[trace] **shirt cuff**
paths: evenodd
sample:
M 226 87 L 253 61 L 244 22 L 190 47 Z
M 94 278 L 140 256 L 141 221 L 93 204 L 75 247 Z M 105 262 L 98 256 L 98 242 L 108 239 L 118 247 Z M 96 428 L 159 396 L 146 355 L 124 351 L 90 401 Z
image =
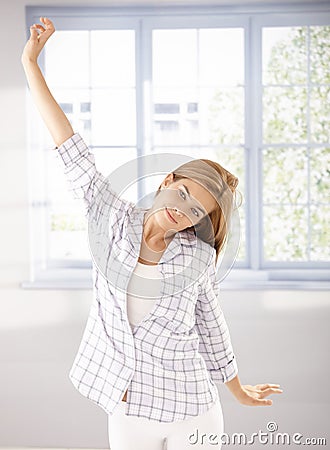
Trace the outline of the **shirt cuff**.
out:
M 238 367 L 235 355 L 232 360 L 224 367 L 220 368 L 216 370 L 212 370 L 210 371 L 212 380 L 215 382 L 221 383 L 225 383 L 231 381 L 238 373 Z
M 61 163 L 65 166 L 69 166 L 79 160 L 82 156 L 87 154 L 89 150 L 83 139 L 79 133 L 75 133 L 75 134 L 62 143 L 59 147 L 56 147 L 57 150 L 57 154 L 59 158 Z

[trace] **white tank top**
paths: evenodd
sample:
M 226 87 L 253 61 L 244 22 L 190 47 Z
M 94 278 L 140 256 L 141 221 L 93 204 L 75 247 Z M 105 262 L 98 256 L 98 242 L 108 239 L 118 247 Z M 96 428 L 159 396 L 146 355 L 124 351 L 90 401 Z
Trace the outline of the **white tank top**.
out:
M 158 269 L 158 265 L 148 265 L 137 262 L 137 263 L 127 287 L 127 313 L 129 322 L 132 328 L 142 321 L 145 316 L 152 310 L 155 303 L 160 294 L 160 282 L 162 276 Z

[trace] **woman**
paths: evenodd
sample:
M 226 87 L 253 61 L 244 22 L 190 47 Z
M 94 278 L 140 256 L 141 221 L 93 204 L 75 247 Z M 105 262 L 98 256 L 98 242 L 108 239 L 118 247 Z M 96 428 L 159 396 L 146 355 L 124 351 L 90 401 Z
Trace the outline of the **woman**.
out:
M 227 224 L 233 205 L 232 196 L 239 180 L 215 162 L 199 159 L 183 164 L 165 178 L 157 192 L 152 209 L 140 208 L 117 195 L 108 179 L 96 170 L 94 157 L 79 134 L 74 132 L 67 118 L 51 94 L 37 63 L 37 59 L 45 43 L 55 30 L 52 22 L 48 18 L 40 17 L 41 24 L 33 25 L 21 58 L 32 96 L 55 142 L 58 156 L 76 198 L 81 198 L 84 202 L 89 223 L 90 243 L 93 259 L 93 302 L 83 338 L 70 373 L 71 382 L 83 395 L 103 408 L 108 415 L 109 441 L 112 450 L 141 449 L 146 450 L 194 448 L 221 448 L 220 438 L 223 431 L 222 410 L 215 382 L 223 382 L 241 404 L 255 406 L 271 405 L 272 401 L 264 398 L 271 394 L 282 392 L 276 384 L 241 385 L 227 326 L 217 299 L 218 289 L 215 273 L 216 260 L 227 236 Z

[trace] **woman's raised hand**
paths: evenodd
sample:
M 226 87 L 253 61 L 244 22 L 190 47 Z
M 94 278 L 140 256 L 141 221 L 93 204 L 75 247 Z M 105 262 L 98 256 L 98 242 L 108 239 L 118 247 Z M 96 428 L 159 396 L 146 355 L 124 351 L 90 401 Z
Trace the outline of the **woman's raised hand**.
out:
M 32 97 L 44 121 L 54 140 L 56 146 L 58 147 L 66 140 L 74 134 L 71 124 L 69 120 L 54 98 L 48 87 L 40 68 L 37 63 L 37 59 L 46 42 L 55 30 L 53 23 L 47 17 L 39 17 L 42 24 L 35 24 L 30 27 L 30 37 L 25 46 L 21 57 L 21 61 L 25 72 Z
M 27 61 L 32 62 L 37 62 L 37 59 L 46 42 L 49 38 L 55 31 L 55 28 L 51 20 L 46 17 L 40 17 L 40 20 L 43 25 L 39 24 L 33 24 L 30 28 L 30 37 L 25 46 L 22 55 L 21 59 L 23 63 Z

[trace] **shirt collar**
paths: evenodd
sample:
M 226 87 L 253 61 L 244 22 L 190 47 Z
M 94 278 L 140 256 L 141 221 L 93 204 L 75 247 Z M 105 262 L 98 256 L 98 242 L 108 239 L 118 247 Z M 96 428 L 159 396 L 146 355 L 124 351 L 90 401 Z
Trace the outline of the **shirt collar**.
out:
M 127 229 L 127 234 L 135 257 L 139 256 L 142 238 L 144 215 L 151 208 L 145 208 L 134 205 L 129 214 Z M 174 237 L 171 241 L 160 259 L 159 263 L 171 260 L 175 256 L 183 252 L 186 246 L 190 247 L 196 245 L 197 238 L 193 231 L 188 230 L 184 230 L 176 233 Z

